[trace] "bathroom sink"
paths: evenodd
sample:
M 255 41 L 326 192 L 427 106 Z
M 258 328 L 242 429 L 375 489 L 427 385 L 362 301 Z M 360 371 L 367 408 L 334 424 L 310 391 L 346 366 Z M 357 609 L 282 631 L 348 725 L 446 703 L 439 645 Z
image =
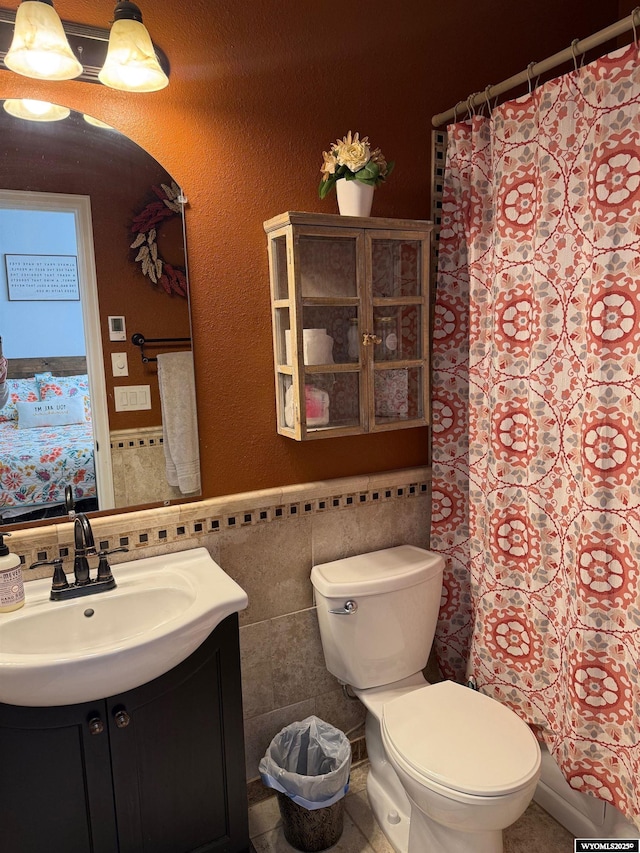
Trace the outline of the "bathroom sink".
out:
M 0 702 L 14 705 L 51 706 L 91 701 L 121 693 L 145 683 L 165 673 L 188 657 L 223 619 L 247 606 L 247 594 L 212 559 L 205 547 L 192 550 L 120 563 L 112 566 L 118 587 L 105 592 L 64 601 L 50 601 L 51 579 L 39 580 L 25 584 L 26 603 L 22 609 L 0 616 Z

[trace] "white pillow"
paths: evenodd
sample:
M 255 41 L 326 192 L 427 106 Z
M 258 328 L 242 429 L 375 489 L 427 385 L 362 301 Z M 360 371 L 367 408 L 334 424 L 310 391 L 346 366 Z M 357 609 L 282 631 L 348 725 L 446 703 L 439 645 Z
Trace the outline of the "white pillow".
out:
M 84 401 L 82 396 L 78 397 L 58 398 L 41 401 L 29 402 L 19 401 L 15 403 L 18 413 L 18 429 L 67 425 L 85 422 Z

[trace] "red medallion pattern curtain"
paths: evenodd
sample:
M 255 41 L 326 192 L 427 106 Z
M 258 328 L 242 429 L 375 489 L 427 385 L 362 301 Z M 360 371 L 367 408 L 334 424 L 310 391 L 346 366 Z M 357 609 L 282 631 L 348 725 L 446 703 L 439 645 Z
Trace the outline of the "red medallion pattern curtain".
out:
M 640 826 L 640 342 L 640 66 L 638 49 L 632 44 L 495 109 L 490 119 L 478 115 L 450 128 L 443 207 L 434 338 L 432 548 L 446 555 L 444 590 L 436 643 L 442 673 L 458 680 L 473 676 L 481 690 L 516 710 L 544 739 L 572 787 L 612 803 Z

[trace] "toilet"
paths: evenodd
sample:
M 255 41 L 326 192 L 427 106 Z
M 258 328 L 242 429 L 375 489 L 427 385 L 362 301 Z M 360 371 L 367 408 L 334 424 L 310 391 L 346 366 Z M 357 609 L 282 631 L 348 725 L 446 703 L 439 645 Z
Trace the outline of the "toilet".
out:
M 481 693 L 451 681 L 429 684 L 423 676 L 435 631 L 440 602 L 444 561 L 441 556 L 409 544 L 313 566 L 311 574 L 326 665 L 328 670 L 366 705 L 366 741 L 370 767 L 366 790 L 378 824 L 397 853 L 502 853 L 502 830 L 522 816 L 534 794 L 541 767 L 541 750 L 530 728 L 509 708 Z

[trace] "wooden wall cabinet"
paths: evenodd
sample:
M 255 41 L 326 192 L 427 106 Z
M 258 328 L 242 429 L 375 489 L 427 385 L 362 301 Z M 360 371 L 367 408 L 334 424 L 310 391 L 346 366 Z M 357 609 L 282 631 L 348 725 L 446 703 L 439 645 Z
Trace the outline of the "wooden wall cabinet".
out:
M 1 848 L 9 853 L 184 853 L 196 850 L 200 853 L 244 853 L 249 850 L 237 614 L 226 618 L 186 661 L 150 683 L 109 699 L 60 707 L 20 707 L 0 704 L 0 816 Z
M 277 424 L 278 433 L 299 440 L 377 432 L 426 425 L 429 413 L 428 326 L 430 246 L 433 227 L 432 222 L 289 212 L 264 222 L 269 251 Z

